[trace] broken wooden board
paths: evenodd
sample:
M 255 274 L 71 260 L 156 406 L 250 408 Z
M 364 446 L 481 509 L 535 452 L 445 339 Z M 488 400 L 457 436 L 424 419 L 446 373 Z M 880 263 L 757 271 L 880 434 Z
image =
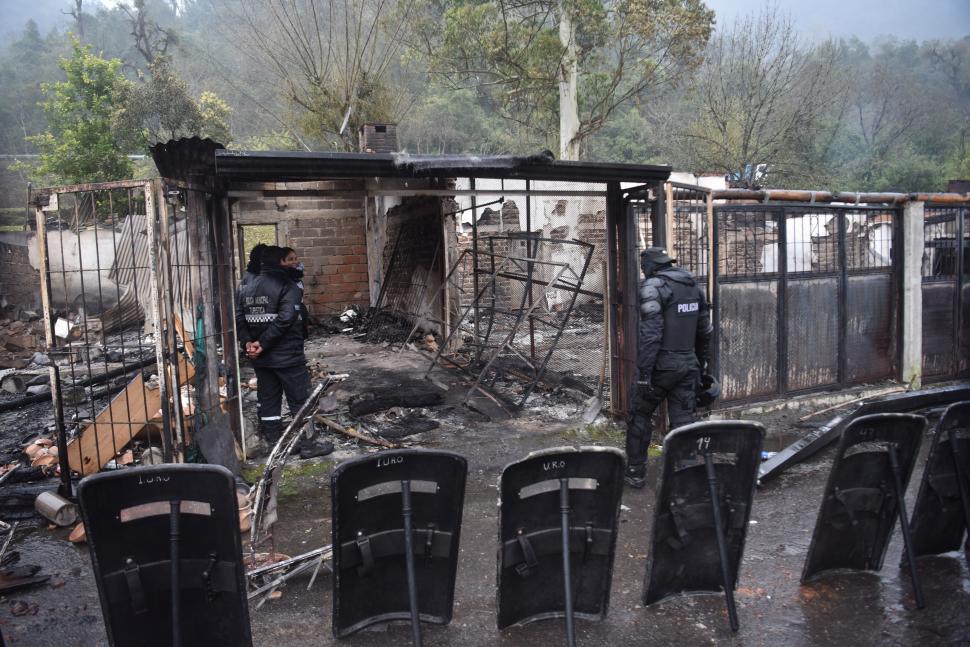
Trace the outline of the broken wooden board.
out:
M 78 437 L 68 443 L 67 450 L 70 468 L 83 476 L 97 472 L 130 442 L 150 422 L 155 419 L 162 406 L 160 388 L 148 389 L 144 382 L 143 374 L 139 371 L 122 392 L 115 396 L 107 407 L 99 413 L 95 420 L 84 428 Z M 179 356 L 179 375 L 183 384 L 193 377 L 194 371 L 192 365 Z
M 83 476 L 97 472 L 130 442 L 147 424 L 155 419 L 162 406 L 160 389 L 148 389 L 144 382 L 143 374 L 139 372 L 122 392 L 115 396 L 106 408 L 100 412 L 94 421 L 86 426 L 76 438 L 67 444 L 69 467 Z M 194 366 L 180 353 L 178 361 L 179 388 L 194 377 Z M 175 331 L 183 341 L 186 353 L 191 357 L 194 352 L 194 345 L 187 335 L 180 319 L 176 314 L 174 318 Z

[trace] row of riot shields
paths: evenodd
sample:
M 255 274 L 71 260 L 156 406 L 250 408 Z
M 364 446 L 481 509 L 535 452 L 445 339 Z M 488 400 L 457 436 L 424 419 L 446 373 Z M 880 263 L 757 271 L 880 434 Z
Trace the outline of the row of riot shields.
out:
M 876 571 L 881 569 L 893 530 L 898 519 L 904 546 L 900 565 L 909 571 L 916 607 L 923 608 L 924 602 L 916 560 L 920 557 L 965 549 L 970 558 L 970 545 L 964 539 L 970 526 L 970 402 L 959 402 L 951 405 L 945 410 L 936 428 L 911 517 L 906 514 L 905 492 L 915 465 L 927 421 L 923 416 L 904 414 L 877 414 L 856 419 L 843 433 L 826 487 L 802 577 L 803 582 L 813 581 L 827 571 L 861 570 Z
M 232 478 L 220 467 L 177 465 L 148 467 L 87 477 L 78 488 L 109 638 L 112 645 L 251 645 L 245 582 Z M 421 645 L 421 623 L 447 624 L 452 616 L 467 468 L 466 458 L 450 452 L 409 449 L 382 452 L 339 464 L 332 474 L 333 634 L 342 639 L 374 623 L 410 621 L 414 645 Z M 558 448 L 539 451 L 506 467 L 499 478 L 497 627 L 561 618 L 567 645 L 575 645 L 575 619 L 599 620 L 607 615 L 618 531 L 624 455 L 612 448 Z M 723 592 L 732 629 L 739 627 L 734 599 L 765 429 L 756 423 L 720 420 L 675 429 L 665 439 L 642 600 L 649 605 L 681 592 Z M 831 569 L 879 569 L 896 519 L 907 519 L 903 494 L 916 458 L 926 419 L 902 413 L 862 417 L 846 429 L 832 468 L 802 580 L 808 581 Z M 967 459 L 970 454 L 970 402 L 949 407 L 938 427 L 911 521 L 902 525 L 906 547 L 904 560 L 915 576 L 918 556 L 959 549 L 968 528 Z

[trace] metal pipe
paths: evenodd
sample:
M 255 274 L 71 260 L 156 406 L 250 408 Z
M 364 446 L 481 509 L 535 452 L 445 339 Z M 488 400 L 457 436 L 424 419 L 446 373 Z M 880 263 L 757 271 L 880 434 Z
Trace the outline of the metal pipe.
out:
M 58 452 L 58 459 L 60 471 L 60 479 L 61 483 L 57 492 L 65 499 L 74 500 L 70 469 L 67 452 L 67 442 L 63 419 L 63 397 L 58 397 L 53 400 L 54 408 L 54 422 Z M 51 361 L 51 368 L 54 378 L 53 383 L 60 384 L 59 369 L 55 361 Z
M 851 204 L 891 204 L 896 205 L 914 201 L 938 204 L 970 204 L 970 194 L 950 193 L 893 193 L 887 192 L 877 193 L 838 192 L 803 190 L 779 190 L 721 189 L 712 191 L 712 195 L 715 200 L 752 200 L 762 202 L 779 201 L 815 203 L 828 203 L 837 202 Z
M 412 510 L 410 480 L 401 480 L 402 500 L 402 510 L 405 550 L 405 559 L 409 602 L 413 643 L 415 647 L 421 647 L 422 643 L 417 593 L 417 588 L 413 549 Z
M 715 529 L 722 579 L 727 605 L 730 624 L 732 632 L 738 632 L 739 625 L 733 590 L 733 582 L 730 575 L 726 543 L 724 535 L 720 509 L 720 501 L 717 493 L 718 485 L 713 461 L 710 453 L 705 453 L 704 456 Z
M 570 523 L 569 478 L 560 478 L 560 502 L 563 572 L 564 609 L 566 632 L 566 641 L 567 647 L 575 647 L 576 641 L 575 637 L 574 614 L 571 584 L 571 554 L 569 521 Z
M 897 501 L 897 510 L 902 532 L 916 603 L 919 609 L 924 608 L 925 604 L 916 566 L 916 557 L 912 546 L 907 513 L 904 498 L 905 493 L 901 484 L 900 469 L 895 446 L 890 443 L 888 450 L 893 479 L 892 483 Z

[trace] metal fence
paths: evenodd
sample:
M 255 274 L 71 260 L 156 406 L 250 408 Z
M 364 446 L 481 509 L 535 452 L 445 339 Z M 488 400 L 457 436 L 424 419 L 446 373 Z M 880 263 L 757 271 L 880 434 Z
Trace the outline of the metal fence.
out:
M 194 460 L 192 439 L 217 425 L 239 430 L 236 357 L 231 312 L 231 246 L 221 245 L 230 231 L 214 231 L 210 199 L 199 190 L 165 189 L 158 181 L 128 181 L 46 189 L 37 193 L 36 216 L 46 340 L 51 358 L 51 383 L 64 489 L 70 490 L 70 471 L 83 475 L 128 464 Z
M 922 281 L 923 331 L 922 342 L 924 379 L 931 381 L 950 379 L 970 372 L 970 282 L 970 233 L 968 229 L 969 209 L 958 207 L 926 206 L 924 221 L 924 245 L 921 267 Z
M 713 308 L 715 335 L 714 365 L 722 385 L 722 402 L 761 399 L 893 377 L 897 353 L 896 288 L 898 279 L 891 261 L 897 211 L 891 208 L 806 205 L 744 205 L 714 204 L 702 189 L 668 185 L 666 207 L 673 255 L 707 285 Z

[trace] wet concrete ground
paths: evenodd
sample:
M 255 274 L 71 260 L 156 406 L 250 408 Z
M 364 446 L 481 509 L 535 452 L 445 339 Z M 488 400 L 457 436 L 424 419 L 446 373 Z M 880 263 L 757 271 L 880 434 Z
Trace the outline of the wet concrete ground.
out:
M 576 621 L 579 645 L 715 644 L 746 645 L 970 645 L 970 576 L 964 556 L 956 554 L 919 560 L 927 608 L 916 610 L 907 573 L 898 568 L 903 540 L 896 529 L 881 573 L 833 574 L 805 587 L 799 579 L 834 451 L 832 447 L 756 491 L 737 595 L 741 629 L 736 635 L 729 630 L 723 595 L 701 595 L 672 598 L 646 609 L 639 605 L 656 484 L 624 494 L 609 613 L 603 622 Z M 562 406 L 536 411 L 506 423 L 484 422 L 457 409 L 442 416 L 442 427 L 415 439 L 421 446 L 454 450 L 468 457 L 469 467 L 453 619 L 449 626 L 423 626 L 425 645 L 500 645 L 537 647 L 564 644 L 562 621 L 544 621 L 499 632 L 495 625 L 496 482 L 502 467 L 534 450 L 568 444 L 619 444 L 621 434 L 598 428 L 587 439 L 575 431 L 577 423 L 563 417 Z M 72 547 L 65 539 L 67 531 L 40 529 L 19 536 L 14 547 L 33 563 L 43 562 L 53 583 L 0 598 L 0 626 L 9 644 L 65 646 L 107 644 L 86 547 Z M 323 571 L 310 591 L 305 590 L 309 578 L 291 581 L 280 598 L 250 611 L 255 645 L 317 645 L 344 644 L 369 647 L 410 644 L 410 627 L 402 623 L 378 626 L 339 642 L 331 636 L 331 577 Z M 292 555 L 330 543 L 329 460 L 292 478 L 281 505 L 276 548 Z M 361 383 L 374 382 L 368 371 L 387 357 L 364 353 L 352 358 Z M 927 435 L 907 493 L 912 506 L 931 437 Z M 770 434 L 793 433 L 782 415 L 764 416 Z M 402 379 L 409 379 L 420 362 L 391 357 Z M 36 603 L 36 613 L 15 617 L 11 612 L 13 601 Z M 344 444 L 336 460 L 353 454 Z M 340 370 L 335 356 L 323 360 Z M 352 382 L 341 387 L 348 393 L 355 388 Z M 656 474 L 656 457 L 651 465 L 651 476 Z

